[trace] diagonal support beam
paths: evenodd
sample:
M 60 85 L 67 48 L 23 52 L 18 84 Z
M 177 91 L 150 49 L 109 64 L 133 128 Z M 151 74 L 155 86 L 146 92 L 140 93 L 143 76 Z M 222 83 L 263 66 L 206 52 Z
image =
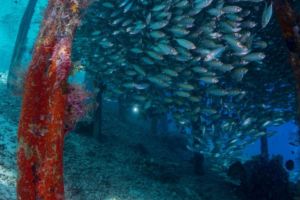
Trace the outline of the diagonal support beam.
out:
M 16 83 L 17 85 L 19 77 L 18 76 L 18 71 L 21 66 L 21 62 L 25 47 L 28 34 L 30 26 L 35 9 L 37 2 L 37 0 L 30 0 L 27 6 L 21 21 L 18 32 L 16 40 L 12 57 L 9 69 L 8 79 L 7 83 L 7 87 L 13 92 L 17 92 Z

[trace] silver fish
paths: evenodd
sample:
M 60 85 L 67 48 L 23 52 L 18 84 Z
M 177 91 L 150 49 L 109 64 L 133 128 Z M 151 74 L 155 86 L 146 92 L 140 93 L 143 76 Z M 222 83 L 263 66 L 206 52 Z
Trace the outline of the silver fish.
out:
M 262 20 L 261 22 L 262 28 L 265 28 L 268 24 L 269 23 L 273 13 L 273 3 L 270 3 L 270 5 L 267 5 L 267 3 L 265 3 L 265 7 L 262 15 Z

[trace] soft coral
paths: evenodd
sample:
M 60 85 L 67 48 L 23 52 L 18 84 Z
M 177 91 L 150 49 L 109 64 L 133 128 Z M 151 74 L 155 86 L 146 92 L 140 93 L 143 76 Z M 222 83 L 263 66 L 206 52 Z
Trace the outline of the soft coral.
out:
M 66 111 L 67 111 L 65 120 L 64 125 L 65 123 L 66 132 L 67 132 L 72 129 L 73 129 L 76 123 L 80 118 L 84 116 L 84 115 L 87 111 L 87 107 L 85 103 L 86 101 L 90 96 L 81 86 L 77 85 L 70 85 L 68 86 L 67 103 L 67 107 Z

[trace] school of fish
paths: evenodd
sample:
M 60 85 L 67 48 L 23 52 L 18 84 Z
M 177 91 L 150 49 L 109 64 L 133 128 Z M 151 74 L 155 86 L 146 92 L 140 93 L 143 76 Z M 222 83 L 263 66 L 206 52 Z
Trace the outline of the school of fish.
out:
M 198 151 L 212 158 L 216 166 L 228 166 L 234 157 L 243 147 L 256 140 L 263 135 L 270 134 L 267 130 L 268 125 L 279 125 L 292 118 L 293 96 L 289 97 L 291 101 L 278 101 L 280 96 L 274 96 L 273 88 L 286 88 L 290 86 L 286 80 L 279 79 L 280 73 L 273 72 L 269 73 L 271 67 L 265 64 L 266 55 L 265 51 L 269 48 L 268 43 L 257 33 L 267 27 L 272 17 L 272 4 L 263 3 L 263 0 L 96 0 L 87 12 L 75 39 L 74 55 L 85 67 L 87 72 L 106 85 L 105 97 L 109 99 L 116 99 L 123 97 L 128 105 L 137 106 L 145 115 L 158 116 L 171 113 L 172 118 L 178 125 L 192 128 L 192 135 L 187 136 L 191 140 L 186 147 L 192 151 Z M 276 83 L 270 81 L 267 83 L 257 76 L 261 76 L 269 80 L 278 78 Z M 261 92 L 255 92 L 256 87 Z

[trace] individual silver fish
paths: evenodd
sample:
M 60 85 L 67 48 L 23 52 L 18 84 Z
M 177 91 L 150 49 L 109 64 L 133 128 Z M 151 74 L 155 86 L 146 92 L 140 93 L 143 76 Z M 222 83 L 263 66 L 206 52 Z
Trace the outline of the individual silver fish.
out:
M 220 58 L 225 50 L 227 48 L 223 46 L 221 47 L 220 47 L 216 49 L 213 50 L 207 54 L 206 55 L 204 59 L 204 61 L 209 61 Z
M 182 47 L 190 50 L 195 49 L 196 49 L 196 47 L 194 43 L 188 40 L 184 39 L 175 39 L 176 42 Z
M 262 28 L 265 28 L 269 23 L 273 13 L 273 3 L 271 2 L 269 6 L 266 2 L 265 5 L 265 7 L 263 11 L 261 23 Z
M 247 61 L 260 61 L 264 59 L 265 58 L 265 54 L 261 52 L 253 52 L 251 53 L 250 53 L 247 55 L 243 57 L 242 58 Z

